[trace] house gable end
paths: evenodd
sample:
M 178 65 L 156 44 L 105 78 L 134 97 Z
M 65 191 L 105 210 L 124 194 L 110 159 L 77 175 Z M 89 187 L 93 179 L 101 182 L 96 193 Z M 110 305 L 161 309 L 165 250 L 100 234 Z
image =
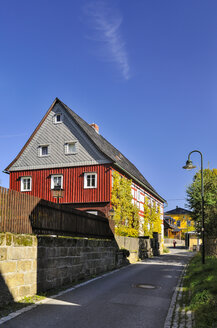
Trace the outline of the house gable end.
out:
M 8 168 L 9 171 L 26 170 L 59 167 L 64 167 L 88 165 L 111 163 L 111 162 L 94 144 L 81 128 L 58 101 L 56 101 L 47 113 L 20 153 Z

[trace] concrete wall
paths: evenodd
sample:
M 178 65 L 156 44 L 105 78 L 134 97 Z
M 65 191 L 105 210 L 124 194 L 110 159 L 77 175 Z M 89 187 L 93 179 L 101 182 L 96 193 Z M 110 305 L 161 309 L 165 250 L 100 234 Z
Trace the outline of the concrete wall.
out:
M 37 287 L 37 239 L 35 236 L 27 235 L 18 235 L 7 233 L 1 233 L 0 238 L 0 303 L 6 303 L 12 300 L 17 300 L 21 299 L 26 296 L 33 295 L 36 293 Z
M 14 301 L 20 300 L 26 296 L 34 295 L 38 292 L 71 284 L 71 283 L 120 267 L 129 263 L 124 252 L 120 250 L 114 240 L 102 240 L 48 237 L 44 236 L 38 237 L 31 235 L 19 235 L 8 233 L 0 233 L 0 305 Z
M 164 245 L 167 247 L 173 247 L 173 240 L 177 241 L 176 242 L 176 246 L 183 246 L 184 248 L 185 244 L 185 240 L 174 239 L 170 238 L 165 238 L 164 241 Z

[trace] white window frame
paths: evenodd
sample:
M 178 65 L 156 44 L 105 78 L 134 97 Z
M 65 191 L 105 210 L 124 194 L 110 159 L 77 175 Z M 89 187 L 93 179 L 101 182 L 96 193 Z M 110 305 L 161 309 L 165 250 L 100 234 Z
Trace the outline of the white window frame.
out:
M 90 189 L 97 188 L 97 173 L 95 172 L 85 172 L 84 175 L 84 189 Z M 88 175 L 92 175 L 93 176 L 94 174 L 95 178 L 95 186 L 91 186 L 93 185 L 89 186 L 87 184 L 87 177 Z
M 66 155 L 77 154 L 78 150 L 77 140 L 73 141 L 71 141 L 65 142 L 65 153 Z M 72 144 L 75 146 L 75 150 L 74 152 L 70 152 L 69 149 L 69 145 Z
M 32 189 L 32 177 L 30 176 L 25 176 L 21 177 L 21 183 L 20 188 L 21 192 L 25 192 L 33 190 Z M 24 189 L 24 180 L 26 179 L 30 179 L 30 188 L 26 189 Z
M 59 124 L 63 122 L 63 114 L 60 112 L 59 112 L 55 114 L 54 117 L 54 122 L 55 124 Z M 57 121 L 57 116 L 60 116 L 60 121 Z
M 93 215 L 98 215 L 98 211 L 94 210 L 96 211 L 92 210 L 89 210 L 85 212 Z
M 137 192 L 137 199 L 140 203 L 140 193 L 141 193 L 139 189 Z
M 51 190 L 54 190 L 55 188 L 54 181 L 54 177 L 61 177 L 61 189 L 63 189 L 63 174 L 54 174 L 52 175 L 51 176 Z
M 45 157 L 49 156 L 49 145 L 47 144 L 43 144 L 45 145 L 40 145 L 39 148 L 39 157 Z M 42 152 L 42 148 L 45 147 L 47 147 L 47 154 L 44 154 L 43 156 Z

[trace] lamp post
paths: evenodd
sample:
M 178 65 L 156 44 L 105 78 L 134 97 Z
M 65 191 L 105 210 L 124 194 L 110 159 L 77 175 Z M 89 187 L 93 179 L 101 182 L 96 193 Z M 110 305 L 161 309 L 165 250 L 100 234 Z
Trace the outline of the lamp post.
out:
M 204 240 L 205 242 L 204 225 L 204 193 L 203 176 L 203 156 L 201 152 L 197 150 L 193 150 L 195 151 L 191 151 L 188 156 L 188 159 L 185 166 L 183 166 L 183 169 L 191 170 L 191 169 L 195 168 L 195 167 L 190 159 L 191 154 L 196 152 L 200 154 L 201 158 L 201 197 L 202 215 L 202 264 L 205 264 L 205 245 Z

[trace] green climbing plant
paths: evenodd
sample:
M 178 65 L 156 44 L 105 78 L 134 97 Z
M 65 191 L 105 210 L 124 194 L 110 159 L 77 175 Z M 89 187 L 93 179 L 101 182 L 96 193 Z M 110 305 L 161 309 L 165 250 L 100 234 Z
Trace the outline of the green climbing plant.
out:
M 132 203 L 132 199 L 131 188 L 132 181 L 122 176 L 114 170 L 113 172 L 113 186 L 111 196 L 111 202 L 114 210 L 114 214 L 113 218 L 115 222 L 115 233 L 118 235 L 133 237 L 137 237 L 139 234 L 139 209 Z
M 143 227 L 144 235 L 153 238 L 153 232 L 156 232 L 161 233 L 161 224 L 162 224 L 161 220 L 160 209 L 160 205 L 156 206 L 156 203 L 155 203 L 151 206 L 147 197 L 145 197 L 144 206 L 144 222 Z

